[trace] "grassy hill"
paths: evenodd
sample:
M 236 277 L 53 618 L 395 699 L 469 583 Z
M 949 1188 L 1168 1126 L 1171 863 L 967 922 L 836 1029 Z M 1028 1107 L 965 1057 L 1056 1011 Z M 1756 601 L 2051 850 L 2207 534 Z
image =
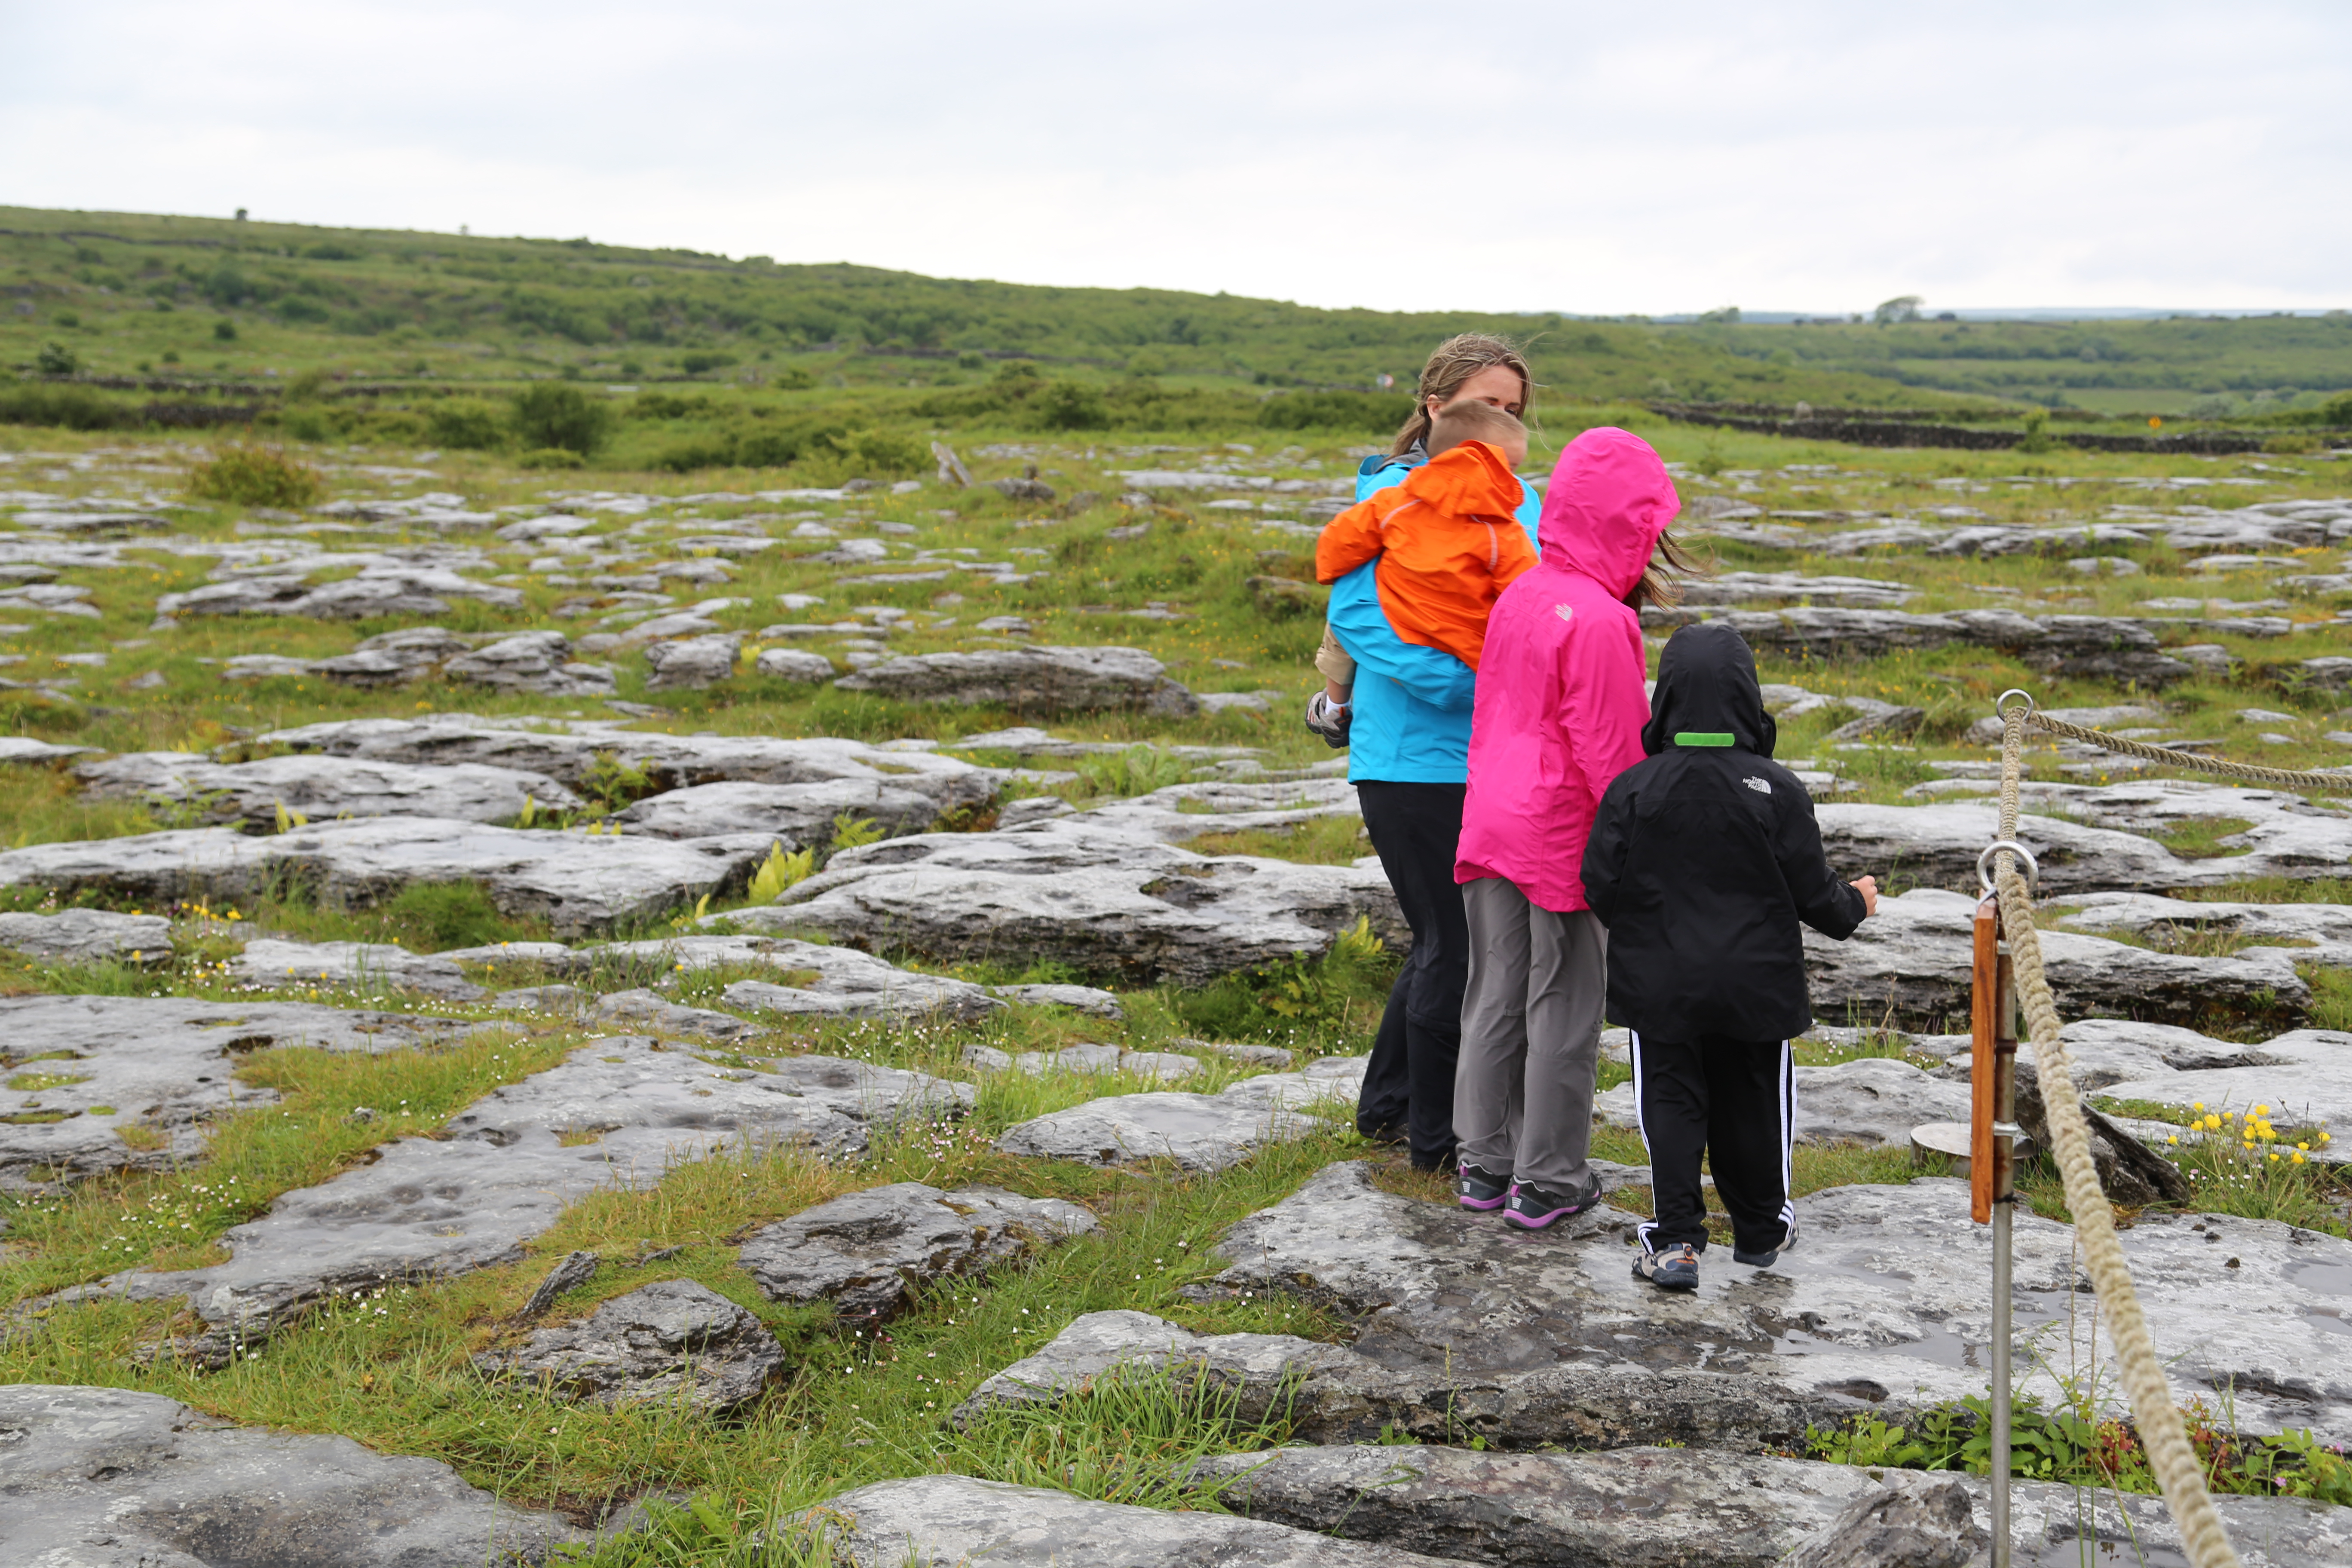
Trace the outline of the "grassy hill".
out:
M 1431 344 L 1464 329 L 1502 331 L 1526 340 L 1549 406 L 1580 428 L 1572 412 L 1654 401 L 1922 410 L 1931 416 L 2011 419 L 2037 401 L 2100 416 L 2315 417 L 2329 395 L 2352 385 L 2352 316 L 2059 323 L 1762 324 L 1329 310 L 1221 294 L 1047 288 L 601 244 L 0 207 L 0 369 L 21 379 L 0 388 L 0 420 L 89 427 L 231 424 L 301 440 L 368 439 L 575 452 L 614 468 L 774 468 L 864 441 L 861 472 L 887 473 L 918 461 L 926 434 L 977 437 L 1038 429 L 1186 433 L 1313 430 L 1369 439 L 1395 427 L 1413 375 Z M 595 440 L 519 426 L 503 395 L 522 383 L 583 381 Z

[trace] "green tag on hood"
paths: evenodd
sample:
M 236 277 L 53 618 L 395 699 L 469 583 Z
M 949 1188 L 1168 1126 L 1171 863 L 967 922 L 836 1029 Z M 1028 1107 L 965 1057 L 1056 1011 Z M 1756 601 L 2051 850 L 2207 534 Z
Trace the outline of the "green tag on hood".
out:
M 1674 743 L 1679 747 L 1733 747 L 1736 743 L 1736 737 L 1728 732 L 1680 731 L 1674 736 Z

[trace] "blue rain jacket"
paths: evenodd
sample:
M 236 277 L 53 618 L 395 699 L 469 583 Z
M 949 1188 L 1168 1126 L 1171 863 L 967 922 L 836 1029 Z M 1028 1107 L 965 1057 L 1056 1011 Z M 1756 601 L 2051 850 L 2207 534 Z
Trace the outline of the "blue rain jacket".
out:
M 1326 614 L 1331 631 L 1359 666 L 1353 698 L 1349 776 L 1351 780 L 1465 784 L 1475 674 L 1469 667 L 1439 649 L 1406 643 L 1396 636 L 1378 601 L 1374 560 L 1333 584 Z M 1412 469 L 1426 460 L 1418 447 L 1401 458 L 1377 456 L 1364 459 L 1357 477 L 1356 500 L 1402 482 Z M 1530 483 L 1517 516 L 1534 541 L 1543 498 Z

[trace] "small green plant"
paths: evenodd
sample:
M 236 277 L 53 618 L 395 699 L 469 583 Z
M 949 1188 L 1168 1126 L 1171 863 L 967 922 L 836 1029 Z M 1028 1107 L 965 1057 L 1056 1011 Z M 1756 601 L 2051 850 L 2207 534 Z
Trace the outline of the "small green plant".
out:
M 748 896 L 754 904 L 773 903 L 790 888 L 807 879 L 814 872 L 815 853 L 813 846 L 790 854 L 783 851 L 780 841 L 772 845 L 772 851 L 757 869 L 749 886 Z
M 485 945 L 510 937 L 513 922 L 501 913 L 480 885 L 468 881 L 444 883 L 412 883 L 381 907 L 383 914 L 397 931 L 426 952 Z
M 834 834 L 829 847 L 834 853 L 852 849 L 879 841 L 887 836 L 871 818 L 856 818 L 851 812 L 844 811 L 834 818 Z
M 79 370 L 79 359 L 68 346 L 53 342 L 43 343 L 36 354 L 35 367 L 38 374 L 45 375 L 73 375 Z
M 198 499 L 239 505 L 294 509 L 313 505 L 327 492 L 324 478 L 317 469 L 270 447 L 235 445 L 191 469 L 187 493 Z
M 584 467 L 585 460 L 581 454 L 562 447 L 540 447 L 524 452 L 517 458 L 518 466 L 527 469 L 541 470 L 553 469 L 575 469 Z
M 617 810 L 656 792 L 656 784 L 644 765 L 625 762 L 614 752 L 597 752 L 583 778 L 582 788 L 604 813 Z
M 308 818 L 305 814 L 289 810 L 280 799 L 275 802 L 275 826 L 277 834 L 283 835 L 308 825 Z
M 1083 757 L 1076 765 L 1080 786 L 1088 795 L 1127 797 L 1144 795 L 1182 782 L 1189 764 L 1167 752 L 1148 745 L 1134 745 L 1116 753 Z

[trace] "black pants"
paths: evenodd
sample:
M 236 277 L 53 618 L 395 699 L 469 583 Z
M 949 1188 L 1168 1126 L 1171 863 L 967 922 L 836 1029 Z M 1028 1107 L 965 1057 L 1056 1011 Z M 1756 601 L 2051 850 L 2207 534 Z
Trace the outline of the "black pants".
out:
M 1367 828 L 1413 937 L 1413 948 L 1392 988 L 1365 1074 L 1358 1110 L 1358 1129 L 1369 1137 L 1406 1133 L 1413 1165 L 1425 1169 L 1442 1168 L 1454 1155 L 1453 1100 L 1469 943 L 1464 904 L 1454 874 L 1466 785 L 1419 783 L 1359 782 L 1358 792 Z
M 1643 1245 L 1653 1251 L 1685 1242 L 1702 1251 L 1707 1244 L 1700 1169 L 1703 1154 L 1708 1161 L 1718 1196 L 1731 1217 L 1738 1249 L 1768 1252 L 1784 1241 L 1792 1212 L 1788 1190 L 1794 1114 L 1793 1076 L 1790 1047 L 1782 1040 L 1746 1041 L 1711 1035 L 1679 1044 L 1633 1034 L 1632 1055 L 1641 1129 L 1651 1160 L 1656 1217 L 1639 1227 Z

